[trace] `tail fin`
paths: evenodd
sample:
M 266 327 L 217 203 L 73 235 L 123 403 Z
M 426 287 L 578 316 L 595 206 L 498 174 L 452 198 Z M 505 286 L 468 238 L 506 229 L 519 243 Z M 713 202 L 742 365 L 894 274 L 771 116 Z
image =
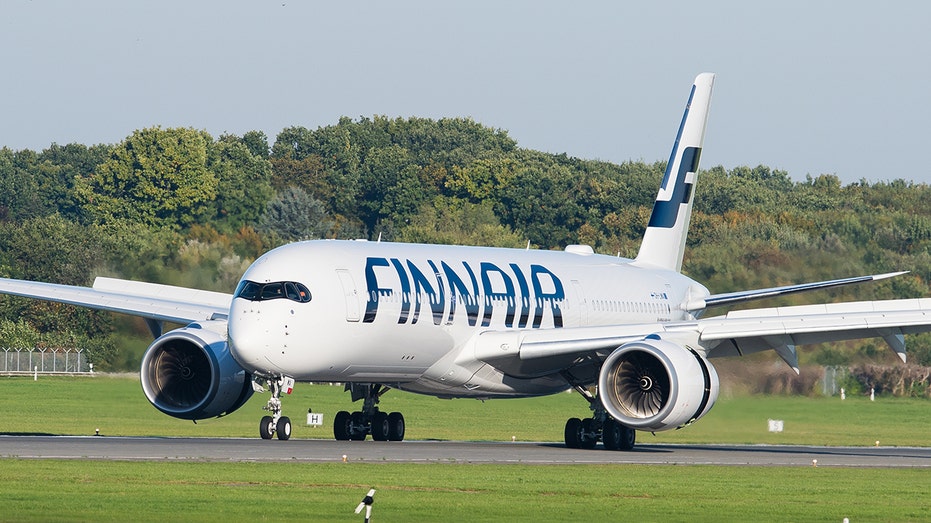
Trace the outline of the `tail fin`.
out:
M 692 200 L 714 81 L 714 73 L 703 73 L 696 77 L 691 91 L 659 192 L 657 196 L 646 232 L 634 264 L 680 271 L 683 258 L 692 205 Z

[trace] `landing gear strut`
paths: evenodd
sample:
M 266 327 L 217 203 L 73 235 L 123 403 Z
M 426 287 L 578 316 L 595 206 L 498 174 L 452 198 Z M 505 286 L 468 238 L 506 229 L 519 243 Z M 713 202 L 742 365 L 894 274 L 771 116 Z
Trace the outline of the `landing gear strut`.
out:
M 271 397 L 266 405 L 262 409 L 272 413 L 272 416 L 264 416 L 261 420 L 259 426 L 259 432 L 262 439 L 271 439 L 276 435 L 279 440 L 288 440 L 291 435 L 291 422 L 290 418 L 281 415 L 281 403 L 280 396 L 284 388 L 289 395 L 294 383 L 293 378 L 279 376 L 265 379 L 271 393 Z M 253 388 L 258 392 L 263 392 L 264 388 L 254 378 L 253 383 Z
M 403 441 L 405 433 L 405 423 L 403 415 L 399 412 L 385 413 L 379 410 L 377 406 L 381 396 L 390 389 L 378 384 L 369 384 L 347 383 L 346 390 L 351 391 L 352 401 L 363 400 L 362 410 L 353 412 L 339 411 L 334 418 L 334 436 L 336 440 L 365 440 L 368 434 L 372 435 L 373 440 L 380 441 Z
M 593 449 L 600 439 L 606 450 L 630 450 L 634 447 L 636 438 L 636 431 L 620 423 L 609 416 L 598 399 L 582 386 L 578 385 L 572 385 L 589 403 L 590 408 L 593 412 L 593 417 L 583 419 L 571 418 L 566 422 L 564 434 L 566 446 L 570 448 Z

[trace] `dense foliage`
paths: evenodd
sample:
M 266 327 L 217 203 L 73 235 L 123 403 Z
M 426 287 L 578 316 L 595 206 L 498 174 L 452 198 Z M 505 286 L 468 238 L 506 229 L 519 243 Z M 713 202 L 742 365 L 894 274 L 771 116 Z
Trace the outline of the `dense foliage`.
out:
M 247 265 L 262 252 L 287 241 L 323 237 L 488 245 L 558 249 L 573 243 L 591 244 L 597 252 L 635 256 L 666 162 L 612 164 L 522 149 L 505 131 L 488 128 L 468 119 L 341 119 L 337 124 L 313 130 L 301 127 L 283 129 L 272 145 L 261 131 L 215 138 L 200 130 L 156 127 L 138 130 L 117 145 L 53 145 L 42 151 L 0 149 L 0 276 L 83 285 L 102 275 L 230 291 Z M 781 171 L 762 166 L 728 169 L 712 166 L 700 174 L 684 271 L 716 292 L 900 270 L 912 272 L 883 284 L 862 286 L 811 296 L 782 298 L 778 304 L 832 298 L 867 299 L 926 296 L 931 275 L 931 188 L 898 179 L 907 173 L 874 173 L 883 182 L 842 184 L 835 175 L 821 175 L 797 182 Z M 91 348 L 101 369 L 135 362 L 116 353 L 127 335 L 146 329 L 137 322 L 100 313 L 28 300 L 0 298 L 0 346 L 76 344 Z M 817 363 L 833 364 L 886 359 L 872 343 L 808 350 Z M 931 365 L 931 337 L 912 337 L 909 341 L 920 362 Z

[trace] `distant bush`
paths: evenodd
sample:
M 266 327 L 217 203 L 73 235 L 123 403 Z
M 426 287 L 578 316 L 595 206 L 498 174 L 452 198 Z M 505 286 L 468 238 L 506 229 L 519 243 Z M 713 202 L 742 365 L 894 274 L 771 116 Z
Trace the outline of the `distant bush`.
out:
M 769 372 L 760 375 L 752 392 L 767 394 L 779 394 L 811 396 L 821 392 L 819 385 L 823 378 L 823 367 L 802 367 L 798 375 L 787 367 L 770 368 Z
M 758 361 L 742 361 L 734 359 L 724 359 L 713 361 L 721 382 L 722 394 L 728 395 L 753 394 L 766 394 L 816 396 L 822 393 L 822 384 L 824 377 L 824 368 L 820 366 L 804 366 L 800 368 L 800 372 L 797 376 L 794 371 L 782 362 Z
M 883 366 L 870 364 L 860 364 L 851 368 L 850 374 L 862 387 L 863 391 L 874 390 L 876 394 L 887 394 L 895 396 L 920 397 L 931 397 L 931 367 L 912 365 Z

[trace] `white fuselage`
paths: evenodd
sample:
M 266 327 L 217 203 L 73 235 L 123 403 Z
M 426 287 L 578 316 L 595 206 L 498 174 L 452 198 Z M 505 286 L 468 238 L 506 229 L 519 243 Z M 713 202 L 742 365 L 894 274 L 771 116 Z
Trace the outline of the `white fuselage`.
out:
M 231 350 L 236 360 L 248 371 L 262 375 L 286 375 L 302 381 L 364 382 L 388 384 L 406 390 L 450 397 L 526 396 L 556 392 L 568 386 L 560 376 L 507 376 L 480 361 L 456 356 L 481 331 L 519 329 L 547 329 L 665 322 L 689 318 L 679 305 L 708 291 L 675 271 L 646 269 L 632 265 L 628 259 L 592 254 L 582 249 L 572 252 L 324 240 L 295 243 L 278 248 L 259 258 L 245 273 L 242 280 L 255 283 L 296 282 L 305 285 L 312 297 L 306 302 L 283 298 L 256 301 L 238 297 L 233 300 L 228 321 Z

